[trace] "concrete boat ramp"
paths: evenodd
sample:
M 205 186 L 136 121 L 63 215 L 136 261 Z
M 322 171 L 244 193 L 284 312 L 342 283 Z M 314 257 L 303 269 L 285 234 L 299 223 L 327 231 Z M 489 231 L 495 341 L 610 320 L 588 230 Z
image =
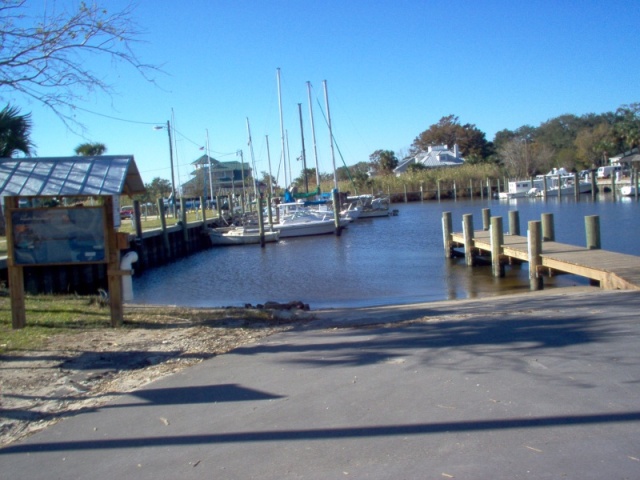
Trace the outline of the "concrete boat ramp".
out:
M 1 477 L 15 479 L 321 479 L 351 478 L 358 479 L 640 479 L 640 291 L 613 291 L 587 288 L 533 292 L 515 296 L 404 306 L 318 311 L 314 320 L 292 331 L 267 338 L 158 381 L 91 412 L 77 414 L 29 438 L 0 450 Z

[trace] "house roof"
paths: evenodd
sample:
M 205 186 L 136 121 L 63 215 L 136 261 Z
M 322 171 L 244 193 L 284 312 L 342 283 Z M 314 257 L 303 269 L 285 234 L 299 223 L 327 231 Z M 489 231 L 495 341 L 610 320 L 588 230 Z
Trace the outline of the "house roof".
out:
M 423 151 L 399 164 L 393 171 L 398 174 L 406 171 L 411 164 L 421 164 L 428 168 L 448 166 L 458 166 L 464 164 L 464 157 L 456 156 L 457 150 L 456 146 L 453 151 L 448 149 L 446 145 L 428 147 L 428 151 Z
M 145 192 L 145 188 L 134 159 L 132 155 L 88 156 L 25 158 L 0 158 L 0 196 L 102 196 L 126 194 L 130 196 Z

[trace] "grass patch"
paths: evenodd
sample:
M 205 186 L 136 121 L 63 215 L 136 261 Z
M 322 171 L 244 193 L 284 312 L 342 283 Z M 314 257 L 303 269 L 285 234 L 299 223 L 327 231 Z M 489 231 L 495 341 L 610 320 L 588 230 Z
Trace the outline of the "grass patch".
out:
M 12 327 L 10 299 L 4 291 L 0 297 L 0 354 L 18 350 L 38 350 L 52 337 L 58 334 L 71 334 L 100 329 L 111 329 L 110 309 L 96 296 L 56 295 L 25 295 L 26 327 L 15 331 Z M 183 307 L 159 306 L 133 306 L 126 308 L 123 325 L 118 329 L 161 329 L 180 328 L 198 325 L 214 328 L 221 327 L 230 328 L 259 329 L 283 323 L 274 311 L 237 308 L 213 309 L 198 309 Z
M 10 297 L 6 296 L 0 297 L 0 353 L 13 350 L 37 349 L 49 337 L 63 331 L 110 327 L 110 311 L 108 307 L 102 305 L 97 297 L 92 297 L 41 295 L 36 296 L 26 295 L 25 302 L 27 325 L 25 329 L 13 330 L 12 325 Z

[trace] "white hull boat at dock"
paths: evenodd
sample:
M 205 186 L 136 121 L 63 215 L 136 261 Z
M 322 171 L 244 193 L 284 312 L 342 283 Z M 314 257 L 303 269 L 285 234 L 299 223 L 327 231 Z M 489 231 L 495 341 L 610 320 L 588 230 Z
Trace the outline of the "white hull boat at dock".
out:
M 375 197 L 369 194 L 353 196 L 347 197 L 347 202 L 349 205 L 353 205 L 360 208 L 360 212 L 358 218 L 366 218 L 387 217 L 391 215 L 389 208 L 390 201 L 388 197 Z
M 285 203 L 278 205 L 280 221 L 271 227 L 280 233 L 280 238 L 319 235 L 334 233 L 336 228 L 333 213 L 324 215 L 311 211 L 299 203 Z M 339 223 L 341 228 L 350 222 L 341 218 Z
M 208 229 L 209 235 L 212 245 L 222 245 L 226 246 L 231 245 L 238 245 L 259 244 L 261 240 L 259 231 L 255 229 L 245 229 L 241 227 L 238 227 L 227 231 L 223 231 L 214 229 Z M 264 242 L 274 242 L 278 241 L 280 235 L 278 231 L 264 231 Z
M 517 180 L 508 182 L 508 191 L 498 193 L 498 198 L 503 199 L 530 197 L 552 197 L 560 195 L 563 196 L 574 194 L 576 187 L 575 183 L 576 179 L 574 175 L 567 173 L 564 168 L 557 170 L 557 168 L 545 175 L 539 175 L 532 179 L 526 180 Z M 579 194 L 591 192 L 591 183 L 583 180 L 578 180 L 578 190 Z

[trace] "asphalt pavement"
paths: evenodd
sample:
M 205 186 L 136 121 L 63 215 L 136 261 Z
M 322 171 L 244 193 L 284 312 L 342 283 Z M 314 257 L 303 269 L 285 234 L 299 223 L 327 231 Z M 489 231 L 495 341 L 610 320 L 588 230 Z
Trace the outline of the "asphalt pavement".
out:
M 640 471 L 640 292 L 603 292 L 591 287 L 486 299 L 431 303 L 418 305 L 317 311 L 314 321 L 206 361 L 126 395 L 93 411 L 77 414 L 33 436 L 0 450 L 0 477 L 8 479 L 347 479 L 639 479 Z

